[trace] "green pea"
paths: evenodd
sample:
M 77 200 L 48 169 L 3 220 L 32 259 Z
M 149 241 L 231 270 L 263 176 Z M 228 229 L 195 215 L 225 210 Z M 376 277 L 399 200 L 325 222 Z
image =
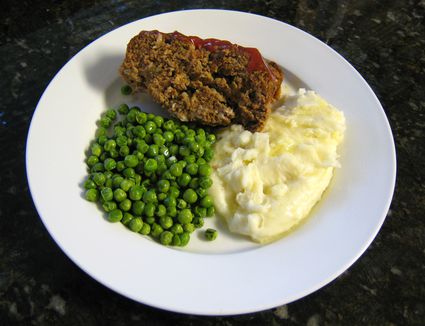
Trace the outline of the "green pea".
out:
M 127 195 L 125 191 L 120 188 L 118 188 L 114 190 L 114 199 L 118 202 L 120 202 L 127 198 Z
M 114 139 L 110 139 L 105 143 L 104 148 L 106 151 L 110 151 L 116 148 L 116 141 Z
M 185 173 L 182 173 L 182 174 L 177 180 L 179 186 L 184 187 L 188 186 L 190 182 L 191 178 L 189 174 Z
M 180 194 L 180 190 L 175 186 L 171 186 L 168 193 L 170 197 L 178 198 Z
M 164 158 L 165 159 L 165 158 L 170 156 L 170 152 L 168 147 L 164 145 L 163 145 L 159 147 L 159 154 L 163 156 Z M 165 160 L 164 161 L 165 164 Z
M 112 122 L 112 120 L 108 117 L 104 116 L 106 117 L 102 117 L 99 121 L 99 126 L 105 128 L 109 128 Z
M 112 179 L 110 178 L 106 180 L 104 186 L 105 187 L 112 188 Z
M 121 210 L 117 209 L 110 211 L 108 215 L 108 220 L 111 222 L 118 222 L 123 218 L 123 214 Z
M 146 203 L 150 203 L 157 202 L 157 197 L 156 193 L 154 189 L 147 190 L 149 191 L 144 192 L 143 197 L 143 201 Z
M 130 210 L 132 205 L 132 203 L 128 198 L 123 200 L 119 203 L 119 207 L 122 211 L 126 211 L 125 212 Z
M 208 241 L 212 241 L 216 239 L 218 235 L 218 233 L 215 229 L 209 228 L 205 231 L 205 237 Z
M 214 206 L 211 206 L 207 208 L 207 211 L 206 216 L 209 217 L 213 216 L 215 214 L 215 210 Z
M 192 221 L 193 217 L 192 213 L 189 208 L 188 210 L 187 208 L 182 210 L 178 213 L 178 214 L 177 218 L 179 222 L 179 223 L 184 224 L 189 223 Z
M 143 213 L 144 213 L 145 216 L 149 217 L 153 217 L 155 212 L 155 205 L 152 203 L 146 203 L 144 209 Z
M 171 196 L 167 196 L 169 197 L 165 198 L 163 202 L 166 207 L 175 207 L 177 205 L 176 198 Z
M 116 119 L 117 115 L 117 112 L 113 109 L 109 109 L 105 112 L 105 116 L 111 119 L 112 121 Z
M 150 145 L 148 149 L 146 154 L 147 156 L 152 158 L 158 155 L 159 153 L 159 146 L 157 144 L 154 144 Z
M 165 140 L 163 136 L 160 134 L 156 133 L 154 134 L 153 135 L 153 140 L 156 145 L 160 147 L 161 145 L 162 147 L 165 143 Z
M 129 190 L 129 198 L 132 200 L 137 201 L 141 199 L 143 195 L 144 191 L 144 187 L 140 186 L 133 185 Z
M 216 136 L 214 134 L 210 134 L 207 136 L 207 140 L 212 144 L 216 141 Z
M 96 137 L 106 136 L 107 132 L 107 129 L 105 127 L 101 126 L 99 126 L 96 131 L 95 134 Z
M 170 155 L 174 156 L 178 154 L 179 146 L 177 144 L 173 144 L 169 146 L 169 149 Z
M 170 182 L 167 180 L 159 180 L 157 184 L 158 191 L 162 192 L 163 193 L 167 193 L 169 191 L 170 187 Z
M 173 217 L 177 216 L 177 210 L 176 206 L 168 206 L 167 209 L 167 215 Z
M 204 164 L 208 163 L 206 161 L 206 160 L 201 157 L 199 158 L 198 158 L 196 162 L 198 165 L 198 166 Z
M 137 150 L 142 153 L 144 154 L 148 151 L 149 147 L 149 145 L 144 141 L 140 141 L 137 145 Z
M 202 198 L 206 196 L 208 192 L 207 189 L 203 188 L 199 187 L 201 188 L 197 188 L 196 191 L 196 192 L 200 198 Z
M 152 135 L 150 134 L 146 134 L 145 138 L 144 139 L 147 144 L 152 144 Z
M 191 152 L 189 147 L 185 146 L 186 145 L 181 145 L 179 148 L 179 154 L 184 157 L 190 155 Z
M 99 162 L 100 163 L 97 163 L 91 167 L 90 172 L 102 172 L 104 171 L 104 167 L 103 163 Z
M 156 221 L 155 217 L 145 217 L 144 219 L 147 224 L 151 225 L 156 222 Z
M 157 206 L 155 211 L 155 215 L 159 217 L 165 216 L 166 214 L 166 207 L 163 205 L 161 204 Z
M 213 205 L 213 201 L 210 195 L 207 195 L 203 197 L 200 202 L 201 206 L 205 207 L 206 208 L 211 207 Z
M 89 179 L 87 179 L 84 184 L 84 187 L 86 190 L 91 189 L 96 189 L 97 187 L 93 180 Z
M 146 131 L 144 127 L 140 125 L 137 126 L 132 129 L 132 131 L 133 135 L 142 139 L 145 138 L 146 134 Z M 137 121 L 137 116 L 136 119 Z
M 158 166 L 158 164 L 156 160 L 152 158 L 148 158 L 144 164 L 144 171 L 147 172 L 153 172 L 157 170 Z
M 96 189 L 88 189 L 85 194 L 86 201 L 87 200 L 92 202 L 96 202 L 99 198 L 99 191 Z
M 87 158 L 86 162 L 89 167 L 91 167 L 97 163 L 99 162 L 99 157 L 97 156 L 92 155 Z
M 155 123 L 158 128 L 159 128 L 163 125 L 164 121 L 164 118 L 161 116 L 158 115 L 153 118 L 153 122 Z
M 114 148 L 110 150 L 109 153 L 110 157 L 113 158 L 117 158 L 119 157 L 119 153 L 117 149 L 115 148 Z
M 119 148 L 119 153 L 121 157 L 126 157 L 130 152 L 130 148 L 126 145 L 123 146 Z M 125 167 L 124 161 L 121 162 L 124 164 L 124 169 Z
M 127 192 L 131 189 L 130 188 L 134 186 L 134 182 L 128 179 L 123 179 L 122 182 L 121 182 L 119 187 L 126 192 Z
M 158 224 L 157 223 L 153 223 L 151 229 L 151 235 L 156 238 L 160 236 L 160 234 L 164 231 L 162 227 Z
M 161 225 L 163 229 L 170 229 L 173 224 L 173 219 L 169 216 L 161 216 L 159 220 L 160 224 Z
M 152 134 L 156 131 L 157 127 L 155 123 L 155 122 L 148 120 L 144 125 L 144 127 L 145 129 L 148 134 Z
M 160 236 L 159 240 L 162 245 L 170 245 L 172 243 L 173 235 L 171 232 L 167 231 L 163 231 L 160 235 Z
M 206 217 L 207 213 L 207 209 L 204 207 L 198 206 L 197 205 L 194 209 L 195 216 L 198 217 Z
M 199 179 L 199 186 L 205 189 L 207 189 L 211 187 L 213 183 L 212 179 L 208 177 L 202 177 L 200 178 Z
M 170 131 L 174 130 L 175 126 L 175 125 L 173 120 L 166 120 L 168 121 L 164 122 L 163 127 L 165 130 Z
M 151 226 L 147 223 L 143 223 L 143 225 L 140 231 L 138 232 L 144 235 L 148 235 L 151 231 Z
M 118 137 L 121 136 L 125 135 L 126 129 L 124 127 L 116 125 L 114 128 L 114 135 Z
M 123 161 L 118 161 L 116 166 L 116 170 L 119 172 L 122 172 L 126 167 Z
M 206 148 L 202 157 L 203 157 L 205 161 L 210 162 L 214 156 L 214 151 L 210 148 Z
M 169 143 L 173 142 L 174 138 L 174 134 L 170 131 L 165 131 L 162 136 L 162 137 L 164 141 L 164 143 Z
M 140 216 L 143 214 L 145 206 L 145 203 L 143 201 L 137 200 L 138 201 L 134 201 L 132 205 L 132 211 L 135 215 Z
M 189 188 L 188 189 L 187 188 L 183 194 L 183 198 L 187 203 L 192 204 L 196 202 L 198 198 L 198 197 L 196 193 L 193 189 Z
M 157 194 L 157 197 L 158 201 L 162 201 L 165 200 L 166 196 L 167 198 L 167 194 L 165 193 L 161 193 Z
M 124 95 L 130 95 L 132 93 L 132 89 L 129 85 L 125 85 L 121 87 L 121 94 Z
M 103 150 L 102 149 L 101 145 L 97 144 L 99 143 L 94 143 L 91 147 L 91 153 L 94 157 L 95 156 L 99 157 L 101 154 Z
M 193 178 L 192 178 L 189 184 L 189 187 L 193 189 L 197 189 L 199 186 L 199 178 L 195 178 L 197 177 Z
M 112 201 L 104 201 L 106 202 L 102 203 L 102 208 L 103 206 L 104 211 L 109 213 L 111 211 L 117 209 L 117 205 L 116 202 Z
M 105 183 L 106 179 L 106 177 L 103 173 L 97 172 L 99 173 L 94 173 L 92 177 L 93 180 L 96 185 L 101 186 Z
M 105 135 L 99 135 L 97 139 L 98 144 L 102 146 L 105 144 L 108 139 L 109 138 Z
M 175 223 L 171 226 L 170 231 L 174 234 L 180 234 L 184 232 L 184 230 L 181 224 L 177 223 Z
M 113 188 L 117 188 L 120 187 L 121 182 L 125 179 L 119 175 L 115 175 L 112 179 L 112 184 Z
M 206 177 L 210 176 L 212 172 L 212 168 L 207 164 L 203 164 L 199 166 L 198 172 L 200 176 Z
M 128 105 L 126 104 L 121 104 L 118 108 L 118 112 L 123 115 L 126 115 L 128 113 L 129 109 Z
M 142 178 L 143 177 L 139 174 L 136 174 L 134 177 L 134 181 L 135 185 L 140 185 Z
M 126 155 L 124 159 L 124 164 L 128 167 L 133 168 L 137 166 L 139 162 L 136 156 L 134 155 Z
M 189 233 L 193 233 L 195 229 L 195 227 L 193 223 L 186 223 L 188 224 L 184 224 L 183 227 L 184 231 Z
M 179 235 L 180 239 L 180 246 L 185 246 L 189 243 L 190 239 L 190 234 L 187 232 L 183 232 L 183 233 Z
M 105 170 L 110 171 L 116 168 L 116 161 L 112 158 L 107 158 L 104 162 L 104 166 Z
M 135 218 L 133 218 L 129 223 L 129 229 L 134 232 L 138 232 L 142 229 L 143 225 L 143 222 L 141 218 L 137 217 Z
M 180 164 L 176 163 L 175 163 L 170 166 L 169 170 L 171 174 L 172 175 L 176 177 L 179 177 L 182 173 L 182 168 Z
M 177 206 L 179 209 L 183 209 L 187 207 L 187 203 L 186 201 L 182 199 L 178 199 L 177 202 Z
M 193 223 L 196 228 L 202 228 L 204 224 L 204 219 L 201 217 L 196 217 L 193 219 Z
M 125 168 L 122 172 L 123 175 L 128 178 L 134 178 L 136 174 L 135 170 L 133 169 L 134 168 L 129 167 Z
M 131 220 L 135 218 L 134 217 L 133 215 L 127 212 L 126 211 L 123 215 L 123 218 L 121 219 L 121 223 L 127 226 L 131 221 Z
M 131 107 L 126 117 L 128 122 L 132 123 L 136 122 L 136 117 L 139 113 L 140 112 L 139 108 L 135 107 Z
M 101 190 L 101 197 L 102 197 L 104 201 L 111 201 L 113 198 L 113 192 L 111 188 L 107 187 L 106 187 Z
M 189 174 L 192 175 L 196 175 L 198 172 L 198 165 L 195 163 L 191 163 L 189 164 L 185 167 L 185 171 Z
M 173 236 L 172 243 L 173 246 L 179 246 L 181 245 L 181 241 L 179 236 L 178 234 L 174 234 Z

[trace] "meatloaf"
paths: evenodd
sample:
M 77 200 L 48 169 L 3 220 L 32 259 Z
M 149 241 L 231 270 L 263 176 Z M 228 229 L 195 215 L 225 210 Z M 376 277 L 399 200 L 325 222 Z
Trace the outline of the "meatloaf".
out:
M 203 39 L 193 36 L 186 36 L 178 32 L 170 33 L 164 33 L 157 31 L 142 31 L 128 42 L 125 58 L 120 68 L 120 73 L 126 82 L 136 91 L 146 91 L 173 116 L 182 121 L 191 121 L 211 126 L 225 126 L 235 123 L 241 124 L 250 131 L 261 131 L 270 112 L 271 103 L 278 97 L 283 76 L 282 72 L 275 63 L 265 60 L 257 49 L 243 47 L 229 42 L 216 39 Z

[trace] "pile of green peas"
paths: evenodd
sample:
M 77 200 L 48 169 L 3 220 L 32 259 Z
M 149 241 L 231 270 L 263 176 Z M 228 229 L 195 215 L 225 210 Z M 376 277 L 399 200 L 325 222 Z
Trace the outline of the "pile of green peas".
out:
M 204 225 L 204 218 L 213 216 L 215 212 L 212 197 L 207 193 L 212 184 L 211 175 L 212 169 L 209 163 L 214 155 L 212 147 L 216 139 L 214 134 L 205 129 L 171 119 L 165 119 L 161 116 L 143 112 L 140 108 L 135 106 L 130 108 L 127 104 L 122 104 L 116 109 L 111 109 L 103 113 L 99 121 L 95 139 L 91 145 L 86 158 L 89 174 L 84 183 L 85 197 L 88 201 L 100 203 L 110 222 L 121 222 L 132 231 L 151 236 L 163 245 L 184 246 L 189 242 L 191 233 Z

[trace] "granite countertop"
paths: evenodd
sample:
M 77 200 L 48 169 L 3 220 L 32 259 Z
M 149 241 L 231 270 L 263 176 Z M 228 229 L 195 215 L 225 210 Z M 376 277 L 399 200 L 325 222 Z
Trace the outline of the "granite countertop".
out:
M 0 325 L 160 325 L 164 324 L 185 325 L 423 325 L 425 321 L 425 118 L 425 36 L 425 0 L 404 0 L 382 1 L 374 0 L 224 1 L 220 0 L 180 1 L 93 0 L 65 1 L 7 1 L 2 1 L 0 13 L 0 149 Z M 330 284 L 303 299 L 277 308 L 241 316 L 211 317 L 192 316 L 163 311 L 134 302 L 117 294 L 92 279 L 76 266 L 55 244 L 40 220 L 29 193 L 25 170 L 25 144 L 31 117 L 42 92 L 58 70 L 77 52 L 97 37 L 128 22 L 159 13 L 190 8 L 225 8 L 251 12 L 271 17 L 296 26 L 312 34 L 339 52 L 364 76 L 378 96 L 385 110 L 394 134 L 398 159 L 397 183 L 393 201 L 384 225 L 373 243 L 355 264 Z

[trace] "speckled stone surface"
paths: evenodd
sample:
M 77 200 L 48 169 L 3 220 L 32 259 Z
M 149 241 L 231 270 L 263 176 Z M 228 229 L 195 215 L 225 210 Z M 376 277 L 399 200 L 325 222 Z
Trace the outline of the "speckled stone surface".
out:
M 216 0 L 190 1 L 122 1 L 118 0 L 36 1 L 6 1 L 0 4 L 0 207 L 0 325 L 270 325 L 425 325 L 425 319 L 425 58 L 425 0 L 379 0 L 221 1 Z M 252 12 L 275 18 L 301 28 L 325 42 L 344 56 L 365 77 L 380 99 L 388 117 L 394 134 L 398 158 L 398 176 L 395 194 L 386 222 L 375 240 L 365 253 L 350 269 L 324 288 L 296 302 L 270 310 L 241 316 L 217 317 L 190 316 L 163 311 L 137 303 L 118 295 L 92 279 L 71 262 L 56 245 L 42 224 L 34 207 L 28 188 L 25 171 L 25 143 L 30 120 L 41 94 L 55 73 L 78 51 L 97 37 L 125 23 L 158 13 L 190 8 L 223 8 Z

